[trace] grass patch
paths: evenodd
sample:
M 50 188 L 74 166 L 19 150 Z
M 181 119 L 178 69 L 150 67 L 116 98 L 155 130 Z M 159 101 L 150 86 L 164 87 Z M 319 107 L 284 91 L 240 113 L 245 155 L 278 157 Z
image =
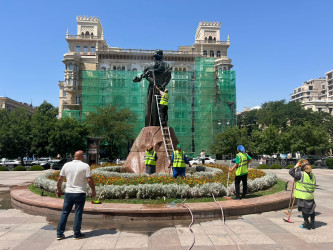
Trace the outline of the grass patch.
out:
M 166 198 L 165 200 L 161 198 L 159 199 L 153 199 L 155 200 L 147 199 L 110 199 L 102 200 L 103 203 L 116 203 L 137 204 L 167 204 L 173 202 L 177 203 L 181 203 L 184 199 L 172 198 Z M 273 194 L 284 190 L 285 186 L 285 182 L 278 179 L 277 184 L 267 190 L 263 190 L 247 195 L 247 198 L 251 198 L 263 196 Z M 186 199 L 186 203 L 210 202 L 212 202 L 215 200 L 211 197 L 205 197 L 203 198 L 194 198 Z M 41 189 L 36 187 L 32 183 L 29 187 L 30 191 L 36 194 L 41 195 Z M 56 194 L 44 191 L 44 196 L 48 196 L 51 197 L 56 198 Z M 216 197 L 216 201 L 223 201 L 227 199 L 221 197 Z M 87 197 L 87 201 L 89 202 L 93 200 L 97 200 L 98 197 L 94 198 Z M 61 196 L 62 200 L 65 196 Z

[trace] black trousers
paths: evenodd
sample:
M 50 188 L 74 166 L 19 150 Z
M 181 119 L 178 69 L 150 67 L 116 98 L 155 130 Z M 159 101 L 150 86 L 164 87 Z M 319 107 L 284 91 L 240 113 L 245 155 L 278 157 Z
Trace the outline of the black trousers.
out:
M 168 105 L 166 105 L 160 104 L 160 109 L 161 119 L 161 123 L 166 125 L 168 121 Z
M 240 176 L 236 176 L 235 178 L 235 182 L 236 196 L 238 198 L 240 198 L 240 182 L 242 181 L 243 186 L 243 190 L 242 197 L 245 197 L 247 192 L 247 180 L 248 174 Z

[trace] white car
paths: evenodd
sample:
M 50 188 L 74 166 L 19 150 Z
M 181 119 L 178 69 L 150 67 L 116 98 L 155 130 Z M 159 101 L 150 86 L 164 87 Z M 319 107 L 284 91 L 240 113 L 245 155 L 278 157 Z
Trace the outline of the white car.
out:
M 31 165 L 39 165 L 45 168 L 45 169 L 50 168 L 50 163 L 48 162 L 52 159 L 48 158 L 40 158 L 36 161 L 31 162 Z
M 189 161 L 191 165 L 197 165 L 202 164 L 202 160 L 199 156 L 198 158 L 194 158 L 193 160 Z M 215 164 L 216 162 L 217 161 L 209 156 L 206 156 L 205 159 L 205 164 Z
M 0 165 L 5 166 L 11 169 L 17 166 L 21 165 L 21 161 L 14 159 L 15 160 L 4 159 L 2 160 Z

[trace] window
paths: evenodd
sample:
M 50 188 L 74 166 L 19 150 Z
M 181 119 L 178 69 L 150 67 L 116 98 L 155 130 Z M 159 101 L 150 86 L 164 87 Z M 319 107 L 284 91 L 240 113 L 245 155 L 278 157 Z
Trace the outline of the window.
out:
M 73 64 L 71 63 L 69 63 L 68 68 L 68 70 L 73 70 Z
M 214 51 L 210 51 L 210 57 L 214 57 Z
M 321 112 L 322 110 L 322 108 L 318 108 L 318 111 Z
M 309 90 L 313 90 L 313 86 L 309 86 Z
M 74 64 L 74 71 L 78 71 L 78 65 L 76 64 Z
M 125 66 L 122 66 L 122 71 L 125 71 Z
M 81 97 L 80 96 L 76 96 L 76 104 L 80 104 L 81 102 Z
M 221 57 L 221 52 L 219 51 L 217 51 L 217 57 Z
M 91 52 L 94 53 L 96 52 L 96 50 L 95 46 L 91 46 Z
M 70 79 L 68 79 L 68 85 L 71 86 L 73 85 L 73 81 L 70 77 Z
M 88 36 L 89 36 L 89 31 L 86 31 L 85 35 Z
M 208 43 L 212 43 L 212 36 L 209 36 L 208 41 Z
M 81 47 L 80 46 L 76 46 L 76 50 L 74 51 L 78 52 L 81 52 Z
M 63 97 L 66 97 L 66 91 L 63 91 Z
M 74 86 L 77 86 L 77 81 L 78 80 L 74 79 Z
M 83 47 L 83 52 L 86 53 L 88 52 L 88 47 L 86 46 Z
M 207 56 L 207 51 L 205 49 L 203 52 L 203 56 Z
M 137 70 L 137 68 L 134 68 L 131 70 L 136 72 Z
M 332 110 L 333 110 L 332 108 L 329 108 L 329 113 L 332 114 Z

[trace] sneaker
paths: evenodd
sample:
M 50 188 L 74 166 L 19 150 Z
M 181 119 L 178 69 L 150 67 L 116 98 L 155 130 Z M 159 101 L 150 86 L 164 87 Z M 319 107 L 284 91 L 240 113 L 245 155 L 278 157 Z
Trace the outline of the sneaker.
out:
M 315 229 L 315 225 L 314 221 L 311 221 L 310 223 L 310 227 L 311 229 Z
M 79 233 L 78 235 L 74 235 L 74 239 L 80 239 L 85 237 L 85 234 Z
M 65 235 L 63 234 L 59 236 L 57 236 L 57 240 L 61 240 L 65 238 Z
M 300 227 L 303 229 L 310 230 L 311 229 L 309 223 L 308 222 L 304 222 Z

